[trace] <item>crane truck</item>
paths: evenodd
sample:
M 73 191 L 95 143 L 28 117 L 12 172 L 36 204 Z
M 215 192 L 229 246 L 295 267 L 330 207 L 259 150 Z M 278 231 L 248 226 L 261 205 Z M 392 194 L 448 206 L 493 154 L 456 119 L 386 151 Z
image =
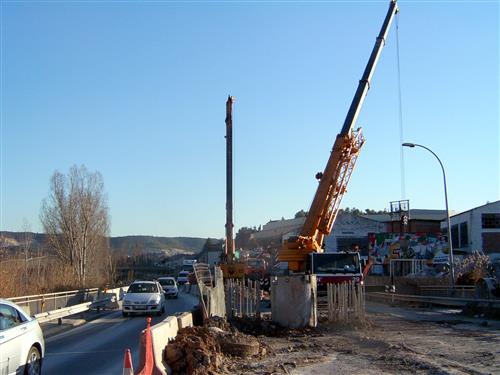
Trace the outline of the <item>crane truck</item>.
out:
M 305 221 L 298 236 L 291 237 L 284 241 L 283 245 L 278 254 L 278 262 L 287 262 L 289 271 L 296 273 L 312 273 L 318 276 L 318 286 L 323 282 L 340 282 L 348 280 L 356 280 L 361 281 L 368 271 L 361 269 L 361 264 L 358 252 L 332 253 L 324 253 L 323 248 L 324 237 L 330 234 L 332 226 L 336 218 L 342 198 L 345 193 L 351 175 L 364 142 L 361 128 L 354 129 L 359 114 L 365 98 L 370 87 L 370 82 L 381 52 L 385 44 L 389 29 L 395 15 L 398 11 L 397 0 L 391 0 L 386 16 L 352 101 L 340 132 L 336 138 L 329 158 L 324 171 L 316 174 L 319 184 Z

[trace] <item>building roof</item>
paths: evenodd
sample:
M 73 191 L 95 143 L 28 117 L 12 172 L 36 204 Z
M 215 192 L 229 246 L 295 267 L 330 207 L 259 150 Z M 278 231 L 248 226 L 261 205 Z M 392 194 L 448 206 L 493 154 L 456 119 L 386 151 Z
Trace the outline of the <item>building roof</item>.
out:
M 446 210 L 421 209 L 410 209 L 410 220 L 417 220 L 438 221 L 443 221 L 446 217 Z M 381 222 L 389 222 L 399 220 L 399 218 L 392 218 L 389 212 L 382 214 L 366 214 L 361 216 L 369 219 Z
M 270 221 L 264 225 L 261 231 L 252 234 L 253 238 L 257 239 L 280 238 L 284 235 L 288 233 L 292 232 L 301 228 L 305 221 L 306 217 L 299 217 L 299 218 L 280 220 Z
M 477 209 L 480 208 L 492 205 L 496 205 L 500 203 L 500 200 L 492 202 L 487 202 L 486 204 L 472 208 L 468 210 L 457 213 L 455 212 L 449 216 L 451 216 L 451 217 L 460 215 Z
M 265 224 L 262 229 L 265 230 L 274 230 L 297 226 L 301 226 L 305 221 L 306 217 L 301 217 L 297 218 L 291 219 L 276 220 L 272 220 Z

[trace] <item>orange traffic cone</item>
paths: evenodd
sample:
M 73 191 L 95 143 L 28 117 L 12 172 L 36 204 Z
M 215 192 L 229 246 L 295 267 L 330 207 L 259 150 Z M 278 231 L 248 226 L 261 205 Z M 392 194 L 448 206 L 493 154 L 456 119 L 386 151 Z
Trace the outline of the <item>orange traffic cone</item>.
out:
M 144 330 L 140 339 L 139 354 L 139 367 L 136 373 L 138 375 L 151 375 L 155 366 L 154 362 L 154 358 L 152 345 L 151 330 L 151 317 L 146 317 L 147 326 L 145 330 Z
M 124 358 L 124 362 L 122 375 L 134 375 L 134 371 L 133 370 L 131 354 L 130 349 L 126 349 Z

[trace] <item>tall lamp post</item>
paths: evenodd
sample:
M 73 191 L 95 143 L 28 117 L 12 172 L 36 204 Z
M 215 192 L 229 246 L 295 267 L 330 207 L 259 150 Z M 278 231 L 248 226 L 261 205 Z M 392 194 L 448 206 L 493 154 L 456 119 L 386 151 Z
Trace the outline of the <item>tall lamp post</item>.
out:
M 430 152 L 438 161 L 441 167 L 443 175 L 444 187 L 445 200 L 446 208 L 448 236 L 449 252 L 449 256 L 451 279 L 451 285 L 454 289 L 455 282 L 454 263 L 453 256 L 453 252 L 451 231 L 451 227 L 449 209 L 448 205 L 447 190 L 446 178 L 444 166 L 438 156 L 430 149 L 422 145 L 413 143 L 403 143 L 402 146 L 411 148 L 418 147 L 422 148 Z

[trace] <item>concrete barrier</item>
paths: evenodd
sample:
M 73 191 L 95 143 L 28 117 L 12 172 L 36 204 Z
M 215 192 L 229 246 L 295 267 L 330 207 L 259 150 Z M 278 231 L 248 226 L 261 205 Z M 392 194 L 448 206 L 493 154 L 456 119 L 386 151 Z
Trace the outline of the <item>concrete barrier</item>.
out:
M 174 316 L 170 316 L 161 322 L 151 327 L 151 331 L 152 345 L 155 369 L 155 373 L 165 375 L 171 373 L 171 372 L 167 364 L 163 358 L 163 353 L 169 341 L 174 340 L 179 329 L 178 318 Z
M 177 316 L 178 328 L 181 329 L 187 327 L 192 327 L 193 325 L 193 318 L 192 313 L 188 312 L 185 312 Z

